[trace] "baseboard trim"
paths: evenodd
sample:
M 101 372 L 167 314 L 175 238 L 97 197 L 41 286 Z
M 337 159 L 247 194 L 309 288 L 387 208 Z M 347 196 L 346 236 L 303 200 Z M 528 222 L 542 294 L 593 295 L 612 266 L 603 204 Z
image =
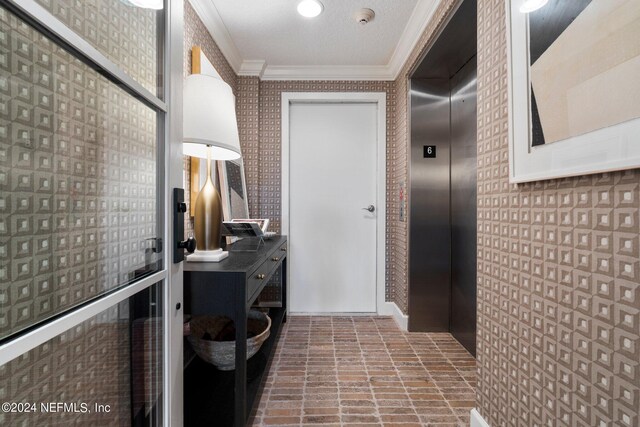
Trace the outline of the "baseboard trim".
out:
M 470 412 L 470 427 L 490 427 L 490 426 L 475 408 L 473 408 Z
M 394 302 L 384 302 L 382 306 L 379 314 L 384 315 L 392 316 L 395 321 L 401 330 L 406 331 L 408 330 L 408 316 L 404 314 Z

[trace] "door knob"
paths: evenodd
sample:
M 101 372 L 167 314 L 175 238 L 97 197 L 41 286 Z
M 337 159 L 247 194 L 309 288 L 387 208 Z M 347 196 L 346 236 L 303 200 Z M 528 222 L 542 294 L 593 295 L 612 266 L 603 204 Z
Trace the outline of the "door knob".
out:
M 368 207 L 364 208 L 361 209 L 366 210 L 369 212 L 373 213 L 375 210 L 375 206 L 373 205 L 369 205 Z
M 187 252 L 192 253 L 195 251 L 196 247 L 196 242 L 195 238 L 191 237 L 190 236 L 187 240 L 178 242 L 178 248 L 187 250 Z

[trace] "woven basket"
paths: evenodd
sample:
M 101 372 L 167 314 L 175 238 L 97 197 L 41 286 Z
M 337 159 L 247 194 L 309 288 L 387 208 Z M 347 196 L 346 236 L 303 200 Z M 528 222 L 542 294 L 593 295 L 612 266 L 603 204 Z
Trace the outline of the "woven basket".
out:
M 215 341 L 202 339 L 203 335 L 208 332 L 211 337 L 216 337 L 219 333 L 230 320 L 222 316 L 199 316 L 193 318 L 190 322 L 190 334 L 188 339 L 197 355 L 205 361 L 214 365 L 219 369 L 225 371 L 235 370 L 235 341 Z M 247 339 L 247 360 L 258 352 L 262 345 L 270 335 L 271 319 L 264 313 L 252 309 L 248 314 L 249 319 L 259 320 L 260 330 L 256 330 L 250 331 L 256 334 L 254 337 Z

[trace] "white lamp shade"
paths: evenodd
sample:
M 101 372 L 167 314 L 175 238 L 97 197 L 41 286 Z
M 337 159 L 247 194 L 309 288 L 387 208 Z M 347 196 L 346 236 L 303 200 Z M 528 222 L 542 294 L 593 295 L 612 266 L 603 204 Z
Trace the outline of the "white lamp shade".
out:
M 207 158 L 207 151 L 210 150 L 212 160 L 229 160 L 241 157 L 241 153 L 235 107 L 235 99 L 231 87 L 221 79 L 211 76 L 200 74 L 192 74 L 186 78 L 183 91 L 184 101 L 183 132 L 183 151 L 185 155 Z

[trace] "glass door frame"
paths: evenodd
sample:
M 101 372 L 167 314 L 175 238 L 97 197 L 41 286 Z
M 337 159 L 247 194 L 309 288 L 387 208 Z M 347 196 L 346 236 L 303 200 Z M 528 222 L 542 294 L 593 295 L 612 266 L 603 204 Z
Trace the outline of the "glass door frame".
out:
M 162 270 L 76 308 L 72 309 L 40 326 L 7 341 L 0 346 L 0 366 L 48 341 L 77 325 L 156 283 L 163 282 L 164 320 L 163 347 L 163 422 L 164 426 L 183 426 L 183 310 L 182 306 L 183 292 L 182 263 L 172 264 L 173 251 L 176 246 L 171 228 L 173 211 L 172 200 L 172 187 L 183 187 L 182 120 L 182 100 L 184 40 L 184 0 L 164 0 L 163 28 L 159 29 L 163 44 L 160 50 L 158 69 L 163 71 L 159 84 L 163 88 L 164 100 L 153 94 L 80 36 L 48 12 L 34 0 L 3 0 L 2 4 L 26 19 L 39 30 L 97 70 L 158 113 L 158 202 L 164 241 Z
M 183 136 L 183 97 L 184 63 L 184 0 L 164 0 L 165 8 L 165 33 L 164 46 L 165 60 L 163 61 L 168 111 L 166 115 L 164 146 L 166 150 L 164 156 L 165 162 L 164 208 L 164 235 L 166 242 L 164 252 L 164 264 L 167 274 L 164 298 L 166 302 L 164 309 L 165 326 L 164 343 L 165 352 L 164 383 L 164 425 L 182 427 L 184 422 L 183 409 L 183 347 L 184 343 L 183 330 L 183 262 L 173 264 L 173 251 L 177 249 L 178 242 L 173 241 L 172 220 L 176 209 L 173 205 L 173 188 L 184 188 L 184 169 L 182 140 Z

